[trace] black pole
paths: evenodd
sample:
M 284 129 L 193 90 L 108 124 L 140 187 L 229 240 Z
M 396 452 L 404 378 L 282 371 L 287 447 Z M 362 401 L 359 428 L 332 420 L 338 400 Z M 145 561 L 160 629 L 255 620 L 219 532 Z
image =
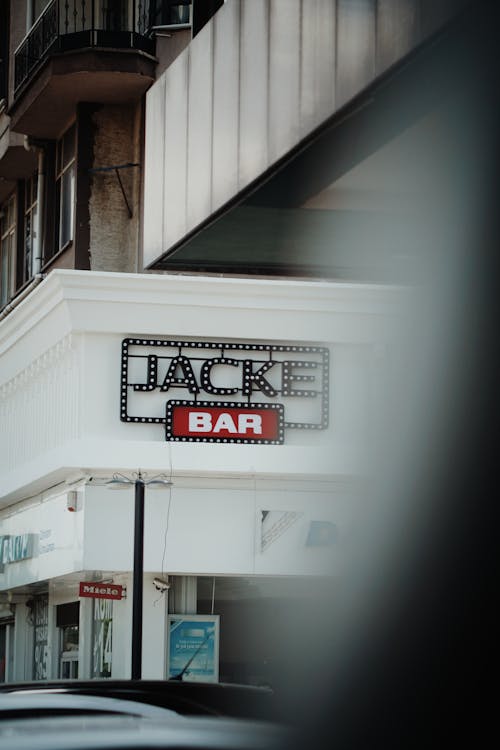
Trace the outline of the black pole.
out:
M 142 665 L 142 630 L 143 608 L 143 559 L 144 537 L 144 481 L 140 478 L 135 481 L 135 502 L 133 580 L 132 623 L 132 646 L 131 679 L 141 679 Z

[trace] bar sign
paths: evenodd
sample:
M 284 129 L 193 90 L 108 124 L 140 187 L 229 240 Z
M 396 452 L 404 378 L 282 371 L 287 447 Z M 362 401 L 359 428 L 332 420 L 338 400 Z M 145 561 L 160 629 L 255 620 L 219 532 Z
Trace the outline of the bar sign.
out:
M 284 432 L 284 410 L 282 404 L 255 404 L 227 402 L 195 402 L 174 400 L 167 402 L 166 425 L 166 440 L 197 442 L 237 443 L 250 444 L 282 444 Z

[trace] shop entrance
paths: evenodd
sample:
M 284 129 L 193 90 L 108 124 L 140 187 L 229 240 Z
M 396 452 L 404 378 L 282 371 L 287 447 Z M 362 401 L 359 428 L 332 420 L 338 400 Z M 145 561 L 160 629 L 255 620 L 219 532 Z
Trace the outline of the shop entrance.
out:
M 2 620 L 0 622 L 0 683 L 10 681 L 13 677 L 12 669 L 13 667 L 13 650 L 14 628 L 14 618 Z
M 59 677 L 63 679 L 77 678 L 79 675 L 79 602 L 74 602 L 68 604 L 58 605 L 56 615 L 56 622 L 58 630 L 59 640 Z
M 321 601 L 330 601 L 333 583 L 331 579 L 318 580 L 311 577 L 197 577 L 197 614 L 218 614 L 220 619 L 219 681 L 246 684 L 281 690 L 285 688 L 291 674 L 310 639 L 310 629 L 316 618 L 320 617 Z

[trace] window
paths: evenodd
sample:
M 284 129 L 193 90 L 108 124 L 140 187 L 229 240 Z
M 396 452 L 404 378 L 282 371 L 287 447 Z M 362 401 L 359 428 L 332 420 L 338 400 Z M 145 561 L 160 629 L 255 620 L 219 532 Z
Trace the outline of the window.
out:
M 43 680 L 48 678 L 48 595 L 42 595 L 36 597 L 30 602 L 31 606 L 34 642 L 33 657 L 33 680 Z
M 12 195 L 3 205 L 0 209 L 0 307 L 3 307 L 13 295 L 15 288 L 15 280 L 16 230 L 16 204 L 15 195 Z
M 0 683 L 12 680 L 13 676 L 14 637 L 14 617 L 0 619 Z
M 79 602 L 73 602 L 68 604 L 64 604 L 57 606 L 56 615 L 56 622 L 59 632 L 60 659 L 59 664 L 59 677 L 64 679 L 71 678 L 77 678 L 79 669 Z
M 8 96 L 9 44 L 9 33 L 10 29 L 9 18 L 9 3 L 0 2 L 0 110 L 2 100 L 6 100 Z
M 33 258 L 36 245 L 36 231 L 38 207 L 37 201 L 38 174 L 36 171 L 33 175 L 24 181 L 24 215 L 23 252 L 20 282 L 20 286 L 31 278 L 33 271 Z
M 169 25 L 188 25 L 191 21 L 191 4 L 190 0 L 151 0 L 150 4 L 149 19 L 149 27 Z
M 74 678 L 78 678 L 79 642 L 79 629 L 78 625 L 69 625 L 62 628 L 60 637 L 61 641 L 60 677 L 64 679 Z
M 55 254 L 69 244 L 73 237 L 75 190 L 75 148 L 76 128 L 74 124 L 57 143 L 56 154 L 56 194 L 55 199 L 56 221 L 56 239 Z
M 113 601 L 104 599 L 94 599 L 94 605 L 93 628 L 93 650 L 91 670 L 91 677 L 96 678 L 112 677 L 112 633 L 113 611 Z

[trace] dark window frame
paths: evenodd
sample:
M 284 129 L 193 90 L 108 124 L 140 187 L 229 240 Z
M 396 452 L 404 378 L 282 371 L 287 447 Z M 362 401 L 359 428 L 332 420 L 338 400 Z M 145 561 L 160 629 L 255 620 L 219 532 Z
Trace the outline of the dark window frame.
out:
M 77 132 L 76 123 L 73 123 L 56 143 L 55 186 L 54 207 L 55 211 L 54 234 L 54 254 L 61 252 L 72 244 L 74 240 L 75 230 L 76 175 L 76 136 Z M 64 232 L 65 212 L 69 207 L 69 233 Z M 65 181 L 69 175 L 69 182 Z
M 37 227 L 39 206 L 38 205 L 38 170 L 35 170 L 31 175 L 24 180 L 23 220 L 22 225 L 22 244 L 23 248 L 22 257 L 22 264 L 20 269 L 22 282 L 23 285 L 29 282 L 33 276 L 34 254 L 36 249 L 35 242 L 35 232 Z
M 17 215 L 17 194 L 15 190 L 4 201 L 1 206 L 0 231 L 0 309 L 10 302 L 16 291 L 17 251 L 17 234 L 18 230 Z M 9 204 L 13 205 L 9 210 Z M 3 270 L 6 270 L 6 278 Z M 11 215 L 12 220 L 8 221 Z
M 1 1 L 0 4 L 0 101 L 3 99 L 8 100 L 9 76 L 10 40 L 10 3 Z
M 159 26 L 165 26 L 174 27 L 179 26 L 184 28 L 192 25 L 193 11 L 193 0 L 150 0 L 148 12 L 148 29 L 150 31 Z M 188 12 L 180 10 L 187 7 Z M 188 18 L 180 17 L 188 14 Z

